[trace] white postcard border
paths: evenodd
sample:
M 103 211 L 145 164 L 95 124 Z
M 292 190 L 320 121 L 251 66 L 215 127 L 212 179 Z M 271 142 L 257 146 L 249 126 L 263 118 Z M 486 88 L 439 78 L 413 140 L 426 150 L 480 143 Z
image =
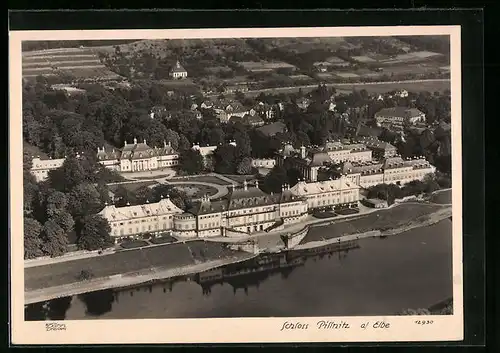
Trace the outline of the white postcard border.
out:
M 463 317 L 462 207 L 461 76 L 461 46 L 460 26 L 378 26 L 372 27 L 264 28 L 140 30 L 85 30 L 63 31 L 10 31 L 9 36 L 9 67 L 10 87 L 9 146 L 11 277 L 11 339 L 13 344 L 94 344 L 205 343 L 340 342 L 458 341 L 463 339 L 464 330 Z M 71 40 L 162 39 L 264 37 L 300 37 L 379 36 L 386 35 L 450 35 L 451 61 L 452 170 L 453 287 L 453 316 L 397 316 L 275 318 L 164 319 L 60 321 L 66 325 L 66 331 L 46 331 L 45 322 L 24 321 L 24 291 L 22 165 L 22 83 L 21 42 L 27 40 Z M 349 324 L 350 329 L 330 330 L 319 330 L 315 326 L 319 320 L 343 321 Z M 285 321 L 307 323 L 310 327 L 305 330 L 280 330 Z M 389 328 L 372 328 L 375 322 L 389 323 Z M 417 320 L 433 321 L 426 325 L 417 324 Z

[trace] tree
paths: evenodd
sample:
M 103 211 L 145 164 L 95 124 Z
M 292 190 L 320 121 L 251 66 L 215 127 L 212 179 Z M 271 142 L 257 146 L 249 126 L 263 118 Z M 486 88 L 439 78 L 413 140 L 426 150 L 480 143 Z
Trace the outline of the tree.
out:
M 33 202 L 39 190 L 39 187 L 36 181 L 34 176 L 30 172 L 30 171 L 25 169 L 23 172 L 23 190 L 24 210 L 27 214 L 31 213 L 33 205 Z
M 40 145 L 41 126 L 39 122 L 35 119 L 31 112 L 23 112 L 23 137 L 25 141 L 33 145 L 38 146 Z
M 67 251 L 68 240 L 67 236 L 62 228 L 53 220 L 49 220 L 44 223 L 42 237 L 43 242 L 42 249 L 44 253 L 52 257 L 59 256 L 63 254 Z
M 181 151 L 189 150 L 191 147 L 191 145 L 189 141 L 186 137 L 186 136 L 181 134 L 179 139 L 178 150 Z
M 65 160 L 61 168 L 49 171 L 48 175 L 48 179 L 51 186 L 56 190 L 64 192 L 68 192 L 77 185 L 85 181 L 86 179 L 86 175 L 85 171 L 80 162 L 76 157 L 77 156 L 69 155 Z
M 237 90 L 235 93 L 235 99 L 236 99 L 242 103 L 243 103 L 244 99 L 245 101 L 245 96 L 241 91 Z
M 265 176 L 262 189 L 268 193 L 273 192 L 277 193 L 281 192 L 283 186 L 287 181 L 287 173 L 286 169 L 281 166 L 276 166 Z
M 40 236 L 42 230 L 42 226 L 39 222 L 32 218 L 28 217 L 24 217 L 24 230 L 23 228 L 24 236 L 24 258 L 27 259 L 38 257 L 43 255 L 42 246 L 42 240 Z
M 202 172 L 204 166 L 203 162 L 203 158 L 198 150 L 188 149 L 180 152 L 179 161 L 179 168 L 188 174 L 198 174 Z
M 75 223 L 70 213 L 64 210 L 65 211 L 60 211 L 52 216 L 50 219 L 57 223 L 63 230 L 66 234 L 70 233 L 73 230 Z
M 48 195 L 46 199 L 46 209 L 47 217 L 52 217 L 60 212 L 65 211 L 67 207 L 68 203 L 67 197 L 65 193 L 52 189 Z
M 95 215 L 88 215 L 79 221 L 77 235 L 77 245 L 79 249 L 92 250 L 104 249 L 113 244 L 113 241 L 110 235 L 111 228 L 106 219 L 99 215 L 93 214 Z
M 211 173 L 212 172 L 215 170 L 215 160 L 213 155 L 211 154 L 204 156 L 204 171 L 207 172 Z
M 134 192 L 137 204 L 144 204 L 147 202 L 153 202 L 153 193 L 151 188 L 146 185 L 144 185 L 135 190 L 135 192 Z
M 237 167 L 237 173 L 243 175 L 251 174 L 252 170 L 252 159 L 249 157 L 244 157 Z
M 235 147 L 231 145 L 227 144 L 218 147 L 214 152 L 213 155 L 215 163 L 215 172 L 222 174 L 234 174 L 236 170 L 236 167 L 239 163 L 241 159 L 241 155 L 239 150 Z
M 186 205 L 187 195 L 183 192 L 172 186 L 163 184 L 159 184 L 154 187 L 152 191 L 153 191 L 153 197 L 154 202 L 158 202 L 162 198 L 169 197 L 171 202 L 182 210 L 186 209 Z
M 167 143 L 170 142 L 172 148 L 177 151 L 179 147 L 179 143 L 180 137 L 178 133 L 171 129 L 167 129 L 165 132 L 164 136 Z
M 76 218 L 84 217 L 88 215 L 97 213 L 102 207 L 102 202 L 98 191 L 95 186 L 89 183 L 82 183 L 77 186 L 71 191 L 69 195 L 68 208 L 71 214 Z

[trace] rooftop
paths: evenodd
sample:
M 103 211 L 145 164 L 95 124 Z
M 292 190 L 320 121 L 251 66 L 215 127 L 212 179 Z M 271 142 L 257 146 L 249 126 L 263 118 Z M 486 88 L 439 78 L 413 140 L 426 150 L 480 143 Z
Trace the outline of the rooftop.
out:
M 117 207 L 114 205 L 107 205 L 99 214 L 109 221 L 114 221 L 127 220 L 135 218 L 139 218 L 169 214 L 180 214 L 184 212 L 172 203 L 168 197 L 156 203 L 149 203 L 141 205 L 137 205 L 121 207 Z
M 376 113 L 376 116 L 391 117 L 396 116 L 400 117 L 409 118 L 420 116 L 423 113 L 419 110 L 415 108 L 399 107 L 393 107 L 391 108 L 384 108 L 380 110 L 380 111 Z
M 268 124 L 258 128 L 257 131 L 258 131 L 266 136 L 274 136 L 279 133 L 282 133 L 286 131 L 286 125 L 282 122 L 273 122 L 275 123 Z

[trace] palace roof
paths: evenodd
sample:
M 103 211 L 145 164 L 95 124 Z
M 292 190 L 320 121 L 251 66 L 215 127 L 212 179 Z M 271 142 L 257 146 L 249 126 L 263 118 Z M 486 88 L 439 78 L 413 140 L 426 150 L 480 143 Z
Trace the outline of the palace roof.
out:
M 180 214 L 184 212 L 172 203 L 169 198 L 165 198 L 156 203 L 149 203 L 141 205 L 137 205 L 121 207 L 117 207 L 114 205 L 107 205 L 99 214 L 109 221 L 123 221 L 136 218 L 140 218 L 170 214 Z
M 359 188 L 356 184 L 350 181 L 346 177 L 341 177 L 341 178 L 333 180 L 320 181 L 316 182 L 308 183 L 301 181 L 294 186 L 290 189 L 293 194 L 297 196 L 305 197 L 309 195 L 320 194 L 348 189 Z
M 393 107 L 389 108 L 384 108 L 380 110 L 380 111 L 376 113 L 376 116 L 389 117 L 399 117 L 408 118 L 417 117 L 423 114 L 421 111 L 415 108 L 399 107 Z
M 150 157 L 157 156 L 162 156 L 176 154 L 176 152 L 171 146 L 169 142 L 168 146 L 165 141 L 163 147 L 156 147 L 152 148 L 146 144 L 146 139 L 141 143 L 137 143 L 137 139 L 134 139 L 134 144 L 129 144 L 125 143 L 125 145 L 121 151 L 113 149 L 110 151 L 106 151 L 104 147 L 102 149 L 98 148 L 97 158 L 100 160 L 112 160 L 124 158 L 131 159 L 137 159 Z

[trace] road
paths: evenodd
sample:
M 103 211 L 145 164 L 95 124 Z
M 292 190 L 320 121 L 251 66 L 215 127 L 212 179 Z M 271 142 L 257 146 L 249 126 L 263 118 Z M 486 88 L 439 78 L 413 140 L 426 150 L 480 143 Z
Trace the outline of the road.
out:
M 389 85 L 404 85 L 421 83 L 446 82 L 450 83 L 450 79 L 423 79 L 421 80 L 390 81 L 363 82 L 345 83 L 327 83 L 326 86 L 331 87 L 339 88 L 346 87 L 346 89 L 353 88 L 357 86 L 366 86 Z M 245 96 L 253 96 L 257 95 L 261 93 L 290 93 L 295 92 L 301 89 L 305 92 L 312 90 L 318 87 L 316 83 L 315 85 L 308 85 L 288 87 L 284 87 L 268 88 L 256 90 L 251 90 L 244 92 Z M 213 98 L 218 97 L 218 94 L 214 95 L 205 95 L 206 98 Z M 229 97 L 233 94 L 228 94 Z

